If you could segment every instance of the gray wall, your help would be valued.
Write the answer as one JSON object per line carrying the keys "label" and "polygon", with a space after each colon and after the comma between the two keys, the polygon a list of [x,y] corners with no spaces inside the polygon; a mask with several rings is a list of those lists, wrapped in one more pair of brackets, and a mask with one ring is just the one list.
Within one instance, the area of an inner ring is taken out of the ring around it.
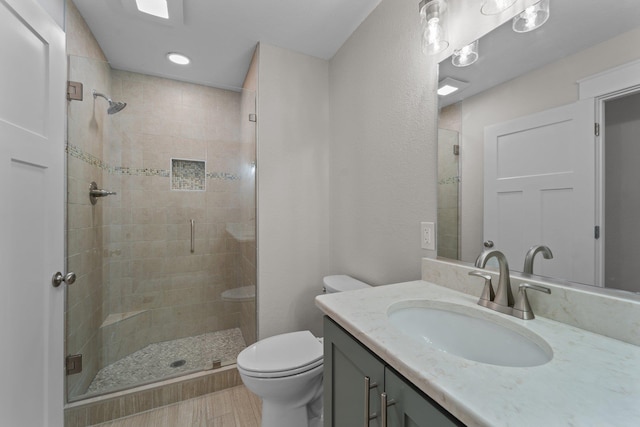
{"label": "gray wall", "polygon": [[322,291],[321,279],[329,270],[330,236],[329,220],[330,216],[329,195],[329,112],[328,61],[301,54],[262,43],[259,48],[258,93],[258,292],[259,338],[306,328],[321,335],[320,312],[314,305],[314,297]]}
{"label": "gray wall", "polygon": [[437,102],[435,92],[437,73],[432,59],[421,54],[418,4],[401,0],[383,0],[341,48],[331,61],[330,74],[332,146],[331,163],[332,272],[352,275],[370,284],[383,284],[420,279],[420,261],[423,256],[435,257],[435,252],[422,250],[420,246],[420,221],[436,221],[436,153],[437,143],[436,114]]}
{"label": "gray wall", "polygon": [[420,258],[435,256],[435,252],[420,249],[419,222],[436,220],[436,71],[434,59],[425,57],[420,49],[419,20],[416,4],[398,0],[383,0],[329,62],[264,44],[260,45],[258,89],[258,293],[259,338],[304,328],[321,335],[321,315],[314,305],[314,297],[321,292],[323,275],[347,273],[374,285],[420,279]]}

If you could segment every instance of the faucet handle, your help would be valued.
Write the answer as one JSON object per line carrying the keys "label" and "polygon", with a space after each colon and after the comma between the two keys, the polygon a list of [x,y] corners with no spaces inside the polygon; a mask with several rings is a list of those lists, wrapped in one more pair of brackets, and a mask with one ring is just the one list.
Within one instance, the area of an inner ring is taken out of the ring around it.
{"label": "faucet handle", "polygon": [[492,276],[483,272],[479,271],[471,271],[467,275],[480,277],[486,280],[485,281],[484,288],[480,298],[479,305],[485,305],[480,303],[483,301],[493,301],[495,295],[491,280],[492,280]]}
{"label": "faucet handle", "polygon": [[537,285],[532,285],[527,283],[523,283],[519,285],[519,290],[513,309],[513,316],[526,320],[530,320],[535,317],[529,302],[526,291],[527,289],[531,289],[549,294],[551,294],[551,290],[549,288]]}

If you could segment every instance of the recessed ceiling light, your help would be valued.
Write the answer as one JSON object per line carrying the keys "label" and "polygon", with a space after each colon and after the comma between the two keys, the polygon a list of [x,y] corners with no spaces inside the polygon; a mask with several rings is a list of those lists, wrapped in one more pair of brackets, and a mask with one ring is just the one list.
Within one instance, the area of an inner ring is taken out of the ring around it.
{"label": "recessed ceiling light", "polygon": [[439,96],[445,96],[455,92],[460,89],[458,88],[453,86],[447,85],[443,85],[445,86],[440,87],[437,92]]}
{"label": "recessed ceiling light", "polygon": [[165,19],[169,19],[168,5],[166,0],[136,0],[136,5],[139,11],[148,14]]}
{"label": "recessed ceiling light", "polygon": [[441,96],[446,96],[464,88],[469,85],[469,83],[458,80],[448,77],[447,77],[439,82],[437,93]]}
{"label": "recessed ceiling light", "polygon": [[190,63],[190,59],[184,55],[178,53],[172,52],[168,53],[167,54],[167,58],[172,62],[176,64],[182,65],[186,65]]}

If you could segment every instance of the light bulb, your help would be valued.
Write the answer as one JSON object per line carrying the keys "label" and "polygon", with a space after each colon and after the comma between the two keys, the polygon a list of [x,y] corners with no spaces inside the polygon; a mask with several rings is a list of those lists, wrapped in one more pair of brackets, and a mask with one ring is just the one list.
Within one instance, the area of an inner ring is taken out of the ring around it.
{"label": "light bulb", "polygon": [[525,21],[525,26],[529,29],[531,29],[535,24],[535,20],[537,15],[534,7],[528,7],[522,14],[522,16]]}
{"label": "light bulb", "polygon": [[481,13],[485,15],[491,15],[498,14],[502,12],[513,5],[516,0],[483,0],[481,7]]}
{"label": "light bulb", "polygon": [[453,52],[452,59],[452,64],[457,67],[463,67],[471,65],[477,61],[479,57],[478,50],[478,39],[460,49]]}
{"label": "light bulb", "polygon": [[423,0],[420,4],[420,12],[422,24],[422,48],[424,53],[430,55],[436,54],[446,49],[449,45],[446,32],[445,21],[442,15],[446,8],[446,4],[441,0],[436,0],[428,1]]}
{"label": "light bulb", "polygon": [[515,17],[514,16],[512,27],[514,31],[519,33],[528,32],[536,29],[543,25],[548,20],[550,15],[549,6],[549,0],[541,0],[528,8],[527,8],[521,13]]}

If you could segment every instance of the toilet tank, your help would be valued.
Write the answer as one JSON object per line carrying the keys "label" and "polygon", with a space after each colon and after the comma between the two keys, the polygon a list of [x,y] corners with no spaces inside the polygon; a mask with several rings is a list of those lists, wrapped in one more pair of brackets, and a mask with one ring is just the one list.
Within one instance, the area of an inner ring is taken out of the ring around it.
{"label": "toilet tank", "polygon": [[342,292],[351,290],[362,289],[370,287],[371,286],[350,276],[346,275],[331,275],[323,278],[324,288],[326,293],[331,293]]}

